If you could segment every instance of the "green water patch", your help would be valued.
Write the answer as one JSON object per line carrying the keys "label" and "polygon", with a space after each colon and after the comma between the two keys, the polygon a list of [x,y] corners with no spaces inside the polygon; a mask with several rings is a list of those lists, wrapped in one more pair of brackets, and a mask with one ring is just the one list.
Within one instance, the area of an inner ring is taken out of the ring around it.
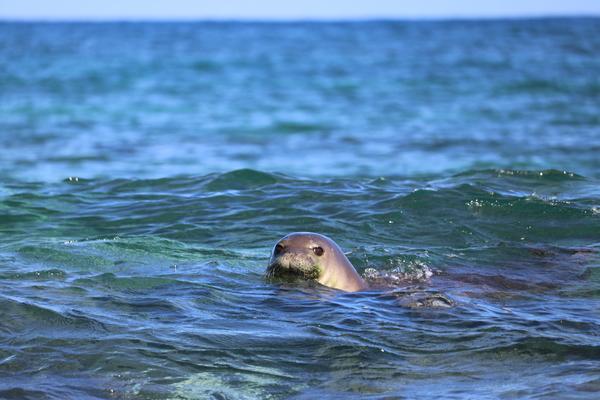
{"label": "green water patch", "polygon": [[64,245],[51,246],[32,246],[28,245],[19,248],[17,252],[23,259],[33,262],[45,265],[54,265],[59,267],[63,267],[71,269],[86,270],[86,269],[93,270],[113,267],[114,263],[104,257],[97,255],[89,254],[68,248]]}
{"label": "green water patch", "polygon": [[0,306],[2,310],[3,317],[0,323],[0,331],[8,331],[14,334],[27,334],[34,337],[52,332],[56,332],[57,329],[64,330],[64,334],[77,336],[82,333],[89,334],[93,332],[107,331],[108,327],[103,323],[91,317],[78,312],[60,306],[44,305],[26,301],[19,301],[11,299],[0,298]]}
{"label": "green water patch", "polygon": [[326,125],[316,123],[312,123],[307,121],[303,122],[293,121],[278,121],[268,130],[276,132],[280,132],[284,134],[289,133],[323,132],[332,128]]}
{"label": "green water patch", "polygon": [[32,265],[53,265],[60,269],[75,271],[104,271],[109,272],[144,271],[149,274],[170,271],[179,264],[200,264],[217,260],[223,262],[236,260],[240,259],[240,254],[232,251],[206,248],[160,237],[146,236],[135,237],[77,240],[72,240],[51,243],[43,242],[39,244],[19,247],[16,253],[20,259]]}
{"label": "green water patch", "polygon": [[534,196],[561,201],[580,201],[590,197],[597,197],[598,191],[598,180],[582,176],[569,171],[549,170],[525,170],[499,169],[497,170],[480,170],[468,171],[455,175],[449,179],[432,181],[433,187],[447,187],[462,183],[470,184],[484,190],[508,196]]}
{"label": "green water patch", "polygon": [[127,291],[137,291],[142,292],[145,290],[155,289],[162,286],[171,285],[175,285],[181,282],[174,279],[158,277],[134,276],[128,277],[122,276],[118,276],[112,273],[105,273],[91,277],[75,279],[72,284],[86,288],[96,288],[101,287],[108,290]]}
{"label": "green water patch", "polygon": [[506,346],[499,346],[483,350],[478,353],[485,353],[499,357],[513,358],[515,354],[522,356],[542,356],[547,359],[558,361],[578,359],[600,359],[600,347],[592,345],[582,345],[574,343],[566,343],[559,339],[543,337],[528,337],[520,340],[513,344]]}
{"label": "green water patch", "polygon": [[218,192],[232,190],[247,190],[275,184],[284,181],[283,177],[280,177],[276,175],[248,169],[242,169],[218,175],[205,185],[205,189],[214,192]]}
{"label": "green water patch", "polygon": [[89,247],[96,249],[112,259],[126,260],[142,262],[146,261],[151,262],[170,262],[187,260],[191,259],[190,255],[192,251],[191,247],[181,242],[160,237],[150,236],[137,236],[135,237],[117,237],[113,238],[88,241],[81,241],[74,243],[78,246]]}
{"label": "green water patch", "polygon": [[499,95],[516,95],[520,94],[535,95],[546,95],[568,93],[572,88],[563,83],[552,80],[529,78],[516,81],[496,89],[496,93]]}
{"label": "green water patch", "polygon": [[591,267],[586,269],[586,271],[582,274],[582,278],[589,281],[600,283],[600,260],[597,260],[597,264],[598,266]]}
{"label": "green water patch", "polygon": [[46,270],[39,270],[35,271],[18,273],[16,272],[8,273],[4,273],[0,272],[0,280],[32,281],[63,281],[67,279],[68,275],[66,272],[60,269],[48,269]]}
{"label": "green water patch", "polygon": [[577,181],[583,181],[587,179],[583,176],[570,171],[552,169],[542,170],[530,170],[508,169],[488,169],[486,170],[472,170],[458,173],[453,176],[456,177],[467,177],[474,180],[480,178],[485,180],[491,178],[512,179],[513,181],[532,182],[552,182]]}
{"label": "green water patch", "polygon": [[28,224],[37,222],[44,219],[44,217],[40,215],[27,213],[28,214],[21,213],[19,214],[0,214],[0,230],[7,232],[14,231],[18,224]]}
{"label": "green water patch", "polygon": [[193,69],[193,70],[201,73],[218,71],[222,69],[222,65],[214,61],[210,60],[198,60],[194,62],[189,66]]}

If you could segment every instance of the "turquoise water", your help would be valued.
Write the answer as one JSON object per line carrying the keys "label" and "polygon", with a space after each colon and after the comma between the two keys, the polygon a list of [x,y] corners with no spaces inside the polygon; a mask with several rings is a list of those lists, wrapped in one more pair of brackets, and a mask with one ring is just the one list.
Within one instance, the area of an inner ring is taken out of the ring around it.
{"label": "turquoise water", "polygon": [[[447,399],[545,398],[594,399],[600,390],[600,96],[600,24],[598,19],[329,23],[0,23],[0,399],[149,399],[418,398]],[[337,241],[360,273],[370,268],[404,277],[394,288],[345,294],[319,286],[265,281],[264,272],[273,244],[287,232],[308,230],[326,234]],[[443,294],[457,304],[452,308],[416,307],[414,299]]]}

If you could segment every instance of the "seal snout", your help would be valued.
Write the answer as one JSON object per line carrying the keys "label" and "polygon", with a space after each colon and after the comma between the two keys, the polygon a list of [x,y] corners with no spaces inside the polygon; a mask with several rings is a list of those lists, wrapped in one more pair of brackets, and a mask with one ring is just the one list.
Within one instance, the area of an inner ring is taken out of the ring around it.
{"label": "seal snout", "polygon": [[287,245],[280,241],[273,249],[272,254],[267,271],[267,274],[272,277],[276,276],[295,275],[309,279],[316,279],[319,275],[319,270],[316,261],[310,252],[303,248],[299,248]]}
{"label": "seal snout", "polygon": [[294,252],[284,252],[273,256],[270,264],[278,266],[279,268],[290,269],[299,269],[301,270],[310,268],[315,265],[314,260],[308,255],[302,253]]}

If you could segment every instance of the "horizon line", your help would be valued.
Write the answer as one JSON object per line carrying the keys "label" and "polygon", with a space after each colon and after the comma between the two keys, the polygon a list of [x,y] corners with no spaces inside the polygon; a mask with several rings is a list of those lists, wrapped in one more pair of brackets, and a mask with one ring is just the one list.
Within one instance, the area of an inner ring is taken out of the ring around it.
{"label": "horizon line", "polygon": [[129,16],[117,17],[96,17],[88,16],[66,17],[34,17],[0,16],[0,23],[10,22],[35,23],[80,23],[141,22],[230,22],[257,23],[320,22],[381,22],[408,21],[412,22],[421,21],[458,21],[481,20],[532,20],[555,19],[593,19],[600,18],[600,13],[595,14],[585,13],[541,13],[539,14],[474,15],[466,15],[430,16],[426,15],[420,16],[357,16],[323,17],[308,16],[304,17],[243,17],[203,16],[193,17],[181,16],[159,17],[146,16],[136,17]]}

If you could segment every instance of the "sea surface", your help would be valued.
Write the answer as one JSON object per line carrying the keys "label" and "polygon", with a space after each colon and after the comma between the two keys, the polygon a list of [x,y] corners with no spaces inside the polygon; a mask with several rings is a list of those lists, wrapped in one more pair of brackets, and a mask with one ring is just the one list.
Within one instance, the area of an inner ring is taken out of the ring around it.
{"label": "sea surface", "polygon": [[[600,18],[522,20],[319,22],[60,23],[0,22],[0,399],[597,399],[600,395]],[[292,231],[313,231],[328,235],[342,247],[359,272],[372,271],[397,278],[393,286],[348,294],[309,283],[268,281],[263,276],[272,247],[279,238]],[[442,295],[454,304],[449,308],[421,300]]]}

